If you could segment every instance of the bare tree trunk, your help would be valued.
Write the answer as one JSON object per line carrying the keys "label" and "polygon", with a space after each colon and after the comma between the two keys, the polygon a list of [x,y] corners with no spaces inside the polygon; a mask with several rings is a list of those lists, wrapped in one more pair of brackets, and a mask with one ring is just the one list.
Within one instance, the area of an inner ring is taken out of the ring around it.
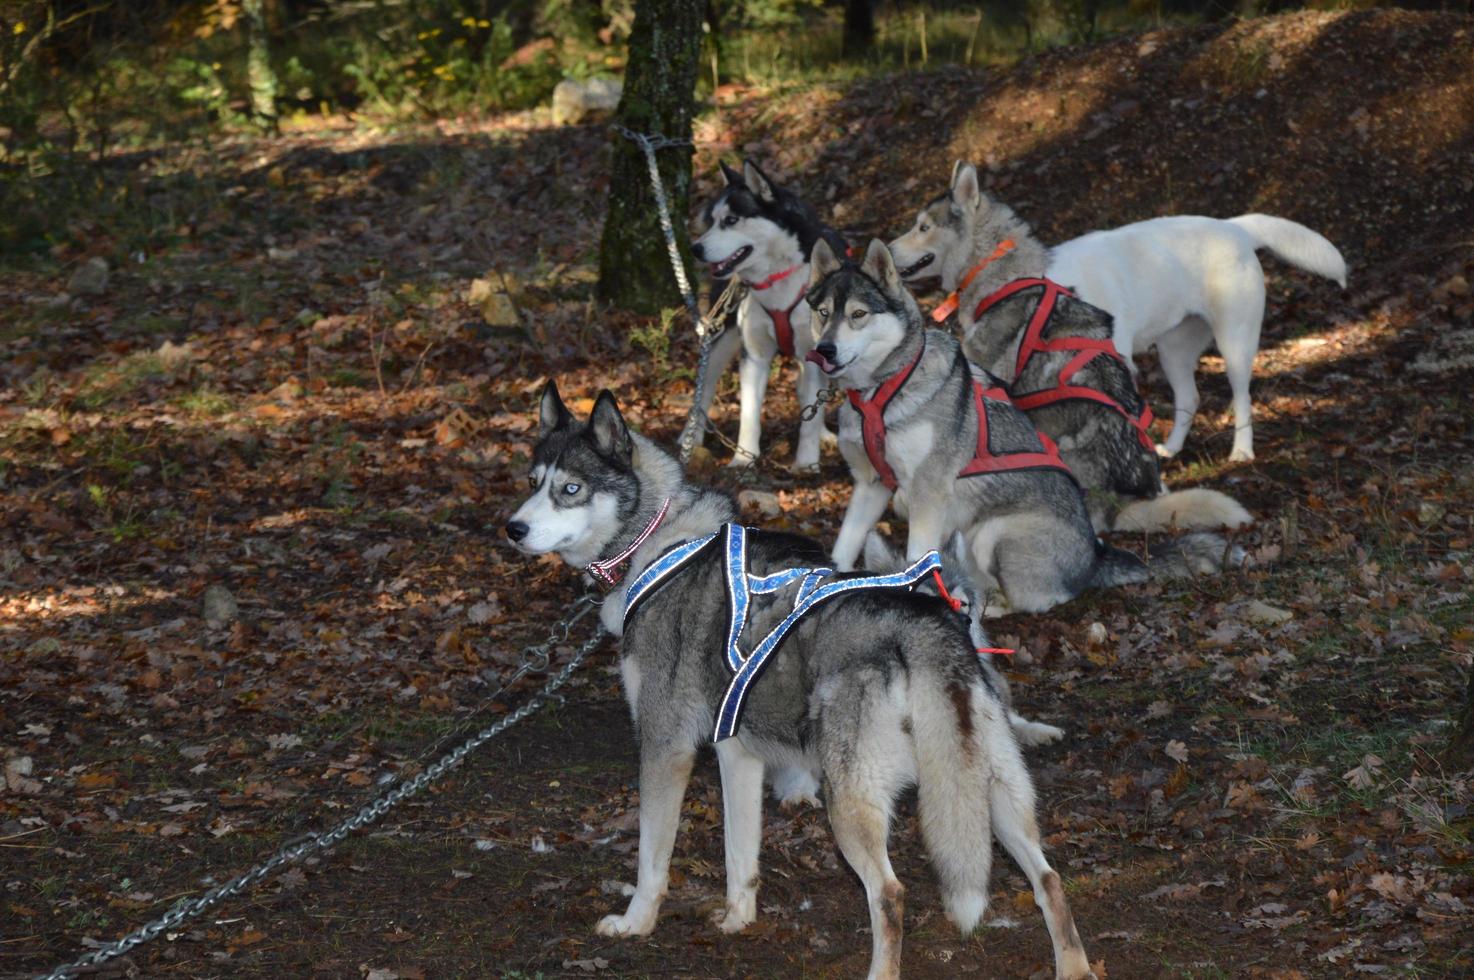
{"label": "bare tree trunk", "polygon": [[869,53],[873,46],[875,38],[874,9],[874,0],[846,0],[843,33],[843,53],[845,58],[855,58],[862,57]]}
{"label": "bare tree trunk", "polygon": [[243,0],[242,11],[246,22],[248,39],[247,72],[252,120],[263,129],[273,132],[277,129],[276,101],[278,82],[270,61],[268,27],[266,21],[265,0]]}
{"label": "bare tree trunk", "polygon": [[[614,121],[637,133],[689,140],[694,109],[694,88],[698,71],[704,0],[637,0],[623,93]],[[612,135],[612,160],[609,206],[601,242],[598,297],[623,308],[650,314],[680,302],[644,154],[636,143],[617,133]],[[685,145],[656,150],[660,176],[666,191],[682,259],[689,266],[686,220],[689,202],[692,149]]]}
{"label": "bare tree trunk", "polygon": [[1474,669],[1471,669],[1468,685],[1462,708],[1456,721],[1455,734],[1447,749],[1446,758],[1450,764],[1463,768],[1474,768]]}

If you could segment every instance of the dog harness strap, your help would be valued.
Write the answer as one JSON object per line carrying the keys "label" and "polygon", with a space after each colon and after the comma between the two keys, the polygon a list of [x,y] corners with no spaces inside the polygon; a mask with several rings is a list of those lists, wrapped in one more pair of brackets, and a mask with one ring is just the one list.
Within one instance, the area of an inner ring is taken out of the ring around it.
{"label": "dog harness strap", "polygon": [[627,548],[611,558],[597,561],[586,566],[585,570],[608,588],[612,588],[617,585],[621,576],[620,568],[637,549],[650,537],[663,521],[668,511],[671,498],[665,498],[659,510]]}
{"label": "dog harness strap", "polygon": [[675,576],[689,562],[716,540],[718,531],[708,535],[678,544],[669,549],[651,563],[632,582],[626,592],[623,620],[627,624],[638,604]]}
{"label": "dog harness strap", "polygon": [[897,490],[898,482],[893,469],[885,458],[886,435],[884,417],[886,407],[910,377],[925,351],[925,336],[923,332],[923,343],[915,358],[902,370],[881,384],[870,399],[865,399],[858,389],[848,389],[847,394],[850,404],[861,416],[863,442],[867,455],[883,484],[891,491]]}
{"label": "dog harness strap", "polygon": [[795,345],[793,328],[791,322],[791,316],[793,312],[805,298],[808,287],[806,283],[792,304],[787,309],[771,309],[759,303],[770,318],[773,324],[778,345],[781,352],[788,357],[795,357]]}
{"label": "dog harness strap", "polygon": [[981,382],[973,381],[973,393],[978,425],[977,445],[974,456],[959,472],[958,477],[1040,468],[1059,469],[1074,477],[1060,456],[1056,444],[1043,432],[1036,433],[1043,447],[1042,451],[1023,451],[996,453],[991,449],[988,424],[987,401],[1009,402],[1009,398],[1002,386],[985,387]]}
{"label": "dog harness strap", "polygon": [[[933,550],[903,571],[886,575],[856,576],[819,584],[836,573],[830,568],[788,570],[804,573],[791,610],[754,648],[750,655],[744,656],[738,645],[739,632],[729,631],[727,660],[734,673],[718,711],[713,738],[717,742],[737,734],[748,691],[767,666],[785,638],[805,615],[825,601],[857,590],[910,588],[942,566],[940,556]],[[736,622],[739,603],[746,614],[748,596],[740,594],[750,589],[752,582],[769,582],[777,576],[751,580],[746,574],[734,575],[729,572],[732,623]],[[745,554],[746,527],[727,525],[727,555]]]}
{"label": "dog harness strap", "polygon": [[1044,286],[1044,293],[1034,311],[1020,344],[1016,362],[1015,381],[1022,376],[1029,361],[1036,353],[1076,351],[1076,355],[1061,369],[1054,387],[1013,397],[1014,403],[1025,411],[1064,400],[1088,400],[1102,404],[1121,414],[1136,431],[1137,437],[1149,451],[1155,448],[1148,429],[1155,418],[1143,399],[1141,413],[1133,413],[1109,394],[1086,386],[1069,384],[1074,375],[1098,356],[1113,357],[1125,366],[1125,360],[1109,339],[1066,337],[1044,340],[1043,333],[1061,296],[1075,297],[1073,293],[1051,280],[1036,278],[1028,278],[1014,281],[982,300],[975,311],[975,320],[1003,300],[1025,289]]}
{"label": "dog harness strap", "polygon": [[942,323],[954,312],[958,309],[962,293],[983,269],[1005,255],[1017,246],[1013,239],[1003,239],[989,256],[971,268],[960,280],[956,289],[952,292],[932,311],[931,316],[935,323]]}

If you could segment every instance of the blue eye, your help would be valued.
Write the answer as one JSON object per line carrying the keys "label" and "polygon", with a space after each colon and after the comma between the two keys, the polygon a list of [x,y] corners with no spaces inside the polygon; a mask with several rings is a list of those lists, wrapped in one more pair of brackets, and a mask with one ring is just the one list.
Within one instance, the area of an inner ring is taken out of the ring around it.
{"label": "blue eye", "polygon": [[578,483],[567,483],[563,488],[563,492],[567,495],[575,495],[580,491],[581,487]]}

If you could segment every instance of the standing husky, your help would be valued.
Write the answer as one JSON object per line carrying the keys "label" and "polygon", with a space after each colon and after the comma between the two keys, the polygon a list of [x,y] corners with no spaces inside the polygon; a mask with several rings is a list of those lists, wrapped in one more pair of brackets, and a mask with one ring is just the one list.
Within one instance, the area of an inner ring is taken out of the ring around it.
{"label": "standing husky", "polygon": [[[819,603],[816,597],[854,579],[821,568],[823,553],[805,538],[738,528],[731,498],[685,482],[677,461],[627,428],[611,394],[602,391],[586,424],[575,421],[550,382],[542,394],[540,435],[530,475],[532,492],[505,527],[509,538],[528,554],[555,553],[613,587],[601,610],[603,625],[621,637],[621,671],[640,747],[640,833],[637,885],[626,912],[601,919],[597,932],[612,937],[650,934],[664,896],[684,791],[699,745],[715,737],[721,775],[728,897],[715,922],[723,932],[738,932],[755,919],[764,767],[803,767],[821,776],[835,840],[866,888],[872,936],[871,978],[899,977],[904,890],[890,866],[886,845],[894,801],[907,786],[916,785],[923,834],[940,878],[946,914],[965,934],[977,925],[987,907],[992,835],[1027,874],[1051,935],[1058,978],[1093,977],[1058,876],[1040,847],[1032,784],[998,698],[979,667],[962,625],[939,599],[895,588],[857,589]],[[741,693],[739,713],[728,727],[731,690],[755,661],[764,669]]]}
{"label": "standing husky", "polygon": [[[1255,251],[1263,247],[1293,265],[1346,285],[1346,262],[1329,240],[1300,224],[1273,216],[1250,214],[1227,220],[1193,216],[1161,217],[1086,235],[1049,250],[1035,238],[1029,225],[1006,206],[979,193],[976,169],[959,161],[953,173],[953,197],[963,181],[972,189],[973,207],[958,214],[940,205],[946,195],[922,210],[908,236],[906,259],[898,259],[909,281],[939,276],[943,290],[960,292],[963,327],[969,326],[968,313],[999,284],[1022,275],[1043,275],[1073,291],[1081,299],[1112,314],[1114,346],[1126,359],[1155,345],[1175,399],[1173,426],[1159,453],[1171,457],[1183,448],[1199,403],[1194,371],[1202,354],[1216,342],[1231,388],[1235,429],[1231,461],[1253,460],[1252,414],[1249,390],[1253,362],[1258,349],[1265,304],[1264,272]],[[959,280],[972,265],[1010,239],[1015,247],[985,275],[959,289]]]}
{"label": "standing husky", "polygon": [[[726,330],[716,341],[708,363],[701,413],[708,415],[717,380],[740,350],[740,416],[738,448],[730,464],[736,468],[751,465],[759,456],[762,407],[773,359],[780,352],[797,359],[797,395],[801,407],[814,403],[820,388],[818,369],[803,359],[813,345],[808,306],[802,302],[809,278],[807,261],[816,241],[826,239],[843,253],[845,245],[839,234],[821,223],[814,211],[793,193],[771,181],[753,161],[747,160],[741,173],[722,163],[726,188],[702,210],[701,221],[706,229],[692,245],[693,256],[709,264],[710,274],[719,281],[736,275],[749,289],[737,313],[737,330]],[[820,412],[801,423],[794,465],[798,471],[816,471],[824,429],[824,414]]]}
{"label": "standing husky", "polygon": [[[814,250],[809,300],[822,331],[811,357],[829,377],[848,386],[849,407],[840,410],[839,449],[853,472],[854,489],[832,554],[841,569],[850,569],[895,490],[904,495],[909,513],[908,561],[938,548],[954,531],[962,533],[968,574],[982,593],[1000,592],[1013,612],[1041,612],[1090,588],[1145,581],[1150,570],[1135,556],[1096,539],[1081,490],[1053,445],[1007,397],[997,379],[969,364],[951,335],[924,328],[921,311],[900,278],[888,249],[872,240],[861,266],[840,262],[822,241]],[[1219,570],[1224,545],[1216,536],[1201,534],[1173,538],[1153,571],[1175,574]]]}
{"label": "standing husky", "polygon": [[[937,244],[957,229],[957,244],[947,252],[962,254],[964,267],[955,290],[934,317],[957,307],[965,333],[963,348],[969,359],[1003,380],[1015,404],[1028,414],[1036,427],[1058,443],[1062,457],[1086,491],[1093,522],[1098,529],[1147,530],[1241,526],[1252,519],[1240,504],[1218,491],[1194,489],[1165,494],[1159,475],[1159,461],[1148,431],[1151,415],[1126,361],[1112,344],[1112,317],[1043,276],[1048,254],[1021,219],[1005,206],[986,203],[972,166],[958,163],[949,190],[928,204],[910,230],[889,245],[903,276],[924,277],[936,262]],[[967,305],[958,307],[961,293]]]}

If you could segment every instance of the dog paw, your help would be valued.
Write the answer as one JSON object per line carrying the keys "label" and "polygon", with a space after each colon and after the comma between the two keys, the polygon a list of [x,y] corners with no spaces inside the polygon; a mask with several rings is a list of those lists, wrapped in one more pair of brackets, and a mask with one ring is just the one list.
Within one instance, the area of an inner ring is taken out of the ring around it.
{"label": "dog paw", "polygon": [[734,934],[742,931],[755,920],[755,897],[740,903],[741,907],[728,903],[724,908],[712,914],[712,921],[723,934]]}
{"label": "dog paw", "polygon": [[612,938],[631,937],[648,935],[653,929],[653,921],[641,921],[633,918],[627,915],[609,915],[600,920],[595,928],[598,935]]}
{"label": "dog paw", "polygon": [[756,456],[739,451],[734,456],[727,464],[727,468],[733,470],[746,470],[752,467],[756,461]]}
{"label": "dog paw", "polygon": [[838,439],[837,434],[826,429],[821,433],[820,442],[822,448],[826,448],[832,450],[837,450],[838,446]]}
{"label": "dog paw", "polygon": [[1022,745],[1030,747],[1052,744],[1063,739],[1065,735],[1064,731],[1058,727],[1042,723],[1026,721],[1012,725],[1015,736]]}
{"label": "dog paw", "polygon": [[1175,456],[1177,451],[1169,448],[1164,444],[1158,443],[1155,447],[1156,455],[1161,458],[1169,459]]}
{"label": "dog paw", "polygon": [[1234,449],[1229,456],[1229,462],[1251,462],[1256,458],[1252,449]]}
{"label": "dog paw", "polygon": [[823,805],[816,795],[805,793],[796,793],[781,798],[778,803],[780,810],[790,814],[804,807],[811,807],[817,809],[822,809]]}
{"label": "dog paw", "polygon": [[792,467],[792,472],[796,475],[805,476],[818,474],[820,470],[818,461],[806,462],[795,461]]}

